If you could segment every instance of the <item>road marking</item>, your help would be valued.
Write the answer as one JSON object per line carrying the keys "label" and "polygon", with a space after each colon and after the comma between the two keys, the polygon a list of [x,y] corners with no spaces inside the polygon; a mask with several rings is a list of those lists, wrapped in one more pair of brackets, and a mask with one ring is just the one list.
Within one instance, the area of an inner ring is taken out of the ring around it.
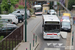
{"label": "road marking", "polygon": [[53,43],[53,46],[57,45],[57,43]]}
{"label": "road marking", "polygon": [[44,50],[60,50],[60,48],[44,48]]}
{"label": "road marking", "polygon": [[54,47],[56,45],[61,46],[64,44],[62,43],[47,43],[47,46],[50,46],[52,44]]}
{"label": "road marking", "polygon": [[47,43],[48,47],[49,46],[53,43]]}
{"label": "road marking", "polygon": [[62,43],[58,43],[59,46],[62,46],[64,44]]}

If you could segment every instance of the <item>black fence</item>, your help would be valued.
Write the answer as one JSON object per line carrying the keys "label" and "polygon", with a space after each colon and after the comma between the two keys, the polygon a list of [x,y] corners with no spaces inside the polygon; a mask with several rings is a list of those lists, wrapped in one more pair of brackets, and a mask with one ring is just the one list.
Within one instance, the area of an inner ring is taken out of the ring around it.
{"label": "black fence", "polygon": [[17,43],[20,43],[23,39],[23,25],[20,26],[20,27],[16,29],[3,39],[0,41],[0,50],[13,50],[14,47],[17,47],[15,46],[19,44]]}

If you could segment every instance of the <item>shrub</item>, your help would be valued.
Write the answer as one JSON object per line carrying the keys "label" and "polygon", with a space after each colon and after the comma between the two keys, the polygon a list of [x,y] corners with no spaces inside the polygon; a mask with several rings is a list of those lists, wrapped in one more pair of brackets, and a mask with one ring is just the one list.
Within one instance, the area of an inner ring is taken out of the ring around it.
{"label": "shrub", "polygon": [[12,12],[15,10],[15,9],[13,5],[11,6],[9,11]]}
{"label": "shrub", "polygon": [[31,15],[34,14],[34,9],[32,8],[28,9],[30,10]]}
{"label": "shrub", "polygon": [[24,6],[20,5],[17,7],[20,9],[24,9]]}

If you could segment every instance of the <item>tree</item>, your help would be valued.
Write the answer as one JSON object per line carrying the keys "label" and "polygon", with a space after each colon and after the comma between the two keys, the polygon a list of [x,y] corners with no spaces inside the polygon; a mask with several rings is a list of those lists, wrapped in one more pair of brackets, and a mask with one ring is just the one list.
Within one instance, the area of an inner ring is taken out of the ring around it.
{"label": "tree", "polygon": [[12,5],[7,4],[10,2],[8,0],[2,0],[1,9],[1,11],[8,11],[6,12],[10,11],[10,7],[12,6],[16,6],[14,5],[16,4],[20,1],[18,0],[10,0],[11,3],[10,4]]}
{"label": "tree", "polygon": [[71,6],[75,5],[75,0],[69,0],[68,7],[69,11],[70,10],[74,7]]}

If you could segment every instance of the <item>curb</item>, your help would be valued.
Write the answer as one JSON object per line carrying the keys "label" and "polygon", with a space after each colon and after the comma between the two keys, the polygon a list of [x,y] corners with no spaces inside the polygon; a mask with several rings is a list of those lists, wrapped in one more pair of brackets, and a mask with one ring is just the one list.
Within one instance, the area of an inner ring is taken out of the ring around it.
{"label": "curb", "polygon": [[72,47],[72,33],[71,31],[71,35],[70,46],[70,50],[72,50],[71,45]]}
{"label": "curb", "polygon": [[35,47],[34,46],[32,50],[36,50],[37,46],[38,48],[39,43],[37,43]]}
{"label": "curb", "polygon": [[21,44],[20,43],[12,50],[17,50],[17,49]]}

